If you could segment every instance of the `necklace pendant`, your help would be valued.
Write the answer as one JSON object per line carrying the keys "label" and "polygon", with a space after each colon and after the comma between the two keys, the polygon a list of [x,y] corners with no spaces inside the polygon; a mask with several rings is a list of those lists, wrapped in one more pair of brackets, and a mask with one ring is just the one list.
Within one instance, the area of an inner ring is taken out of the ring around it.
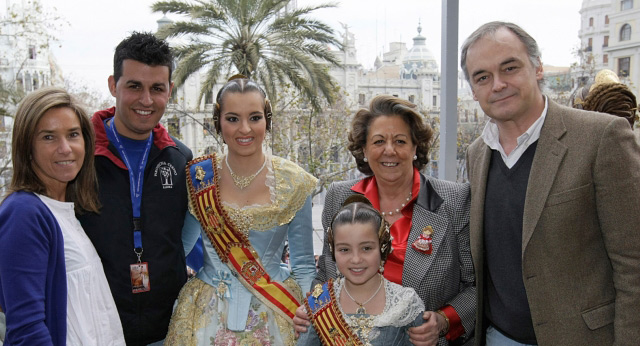
{"label": "necklace pendant", "polygon": [[356,314],[362,314],[362,315],[366,314],[366,310],[363,305],[360,305],[356,311]]}
{"label": "necklace pendant", "polygon": [[228,168],[233,181],[236,186],[241,190],[249,186],[259,173],[260,174],[265,167],[267,162],[266,156],[263,164],[260,169],[253,174],[249,176],[240,176],[234,173],[230,166],[228,162],[228,154],[225,158],[225,162]]}
{"label": "necklace pendant", "polygon": [[249,186],[253,179],[249,179],[246,177],[238,176],[232,173],[232,178],[233,180],[235,185],[241,190]]}

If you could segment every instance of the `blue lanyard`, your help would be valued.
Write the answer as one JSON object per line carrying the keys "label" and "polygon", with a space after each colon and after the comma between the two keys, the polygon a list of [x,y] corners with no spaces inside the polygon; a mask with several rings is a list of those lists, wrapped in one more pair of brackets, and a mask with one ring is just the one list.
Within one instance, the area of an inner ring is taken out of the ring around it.
{"label": "blue lanyard", "polygon": [[138,260],[139,262],[142,252],[141,226],[140,213],[141,199],[142,195],[143,179],[144,172],[148,158],[149,151],[151,147],[153,134],[150,133],[144,152],[139,162],[138,177],[136,178],[131,168],[132,167],[127,156],[126,151],[115,128],[114,120],[112,120],[110,128],[112,129],[113,137],[116,141],[115,146],[123,160],[129,172],[130,184],[130,190],[133,212],[133,220],[134,230],[133,234],[134,244],[134,251],[138,256]]}

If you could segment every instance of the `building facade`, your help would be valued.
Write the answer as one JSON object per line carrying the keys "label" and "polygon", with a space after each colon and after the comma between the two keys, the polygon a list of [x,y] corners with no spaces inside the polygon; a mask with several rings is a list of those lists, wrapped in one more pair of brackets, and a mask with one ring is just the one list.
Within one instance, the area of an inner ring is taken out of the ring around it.
{"label": "building facade", "polygon": [[346,91],[350,97],[350,101],[358,107],[366,106],[371,99],[377,95],[384,94],[393,95],[410,101],[418,105],[424,111],[431,113],[439,113],[440,105],[440,72],[438,64],[426,43],[427,38],[421,35],[422,29],[420,23],[417,30],[419,34],[413,38],[413,45],[409,50],[404,42],[390,42],[389,50],[383,53],[382,58],[376,57],[373,70],[366,70],[356,61],[355,38],[353,34],[348,31],[348,27],[344,26],[343,41],[343,51],[336,53],[341,60],[343,67],[335,67],[331,69],[331,74]]}
{"label": "building facade", "polygon": [[601,69],[610,69],[616,72],[623,82],[628,85],[636,95],[640,95],[640,0],[584,0],[580,11],[581,17],[581,28],[579,32],[582,47],[580,53],[581,59],[579,67],[574,71],[574,75],[580,84],[586,83]]}
{"label": "building facade", "polygon": [[5,0],[5,7],[0,10],[0,70],[0,195],[4,196],[6,192],[6,186],[10,181],[12,173],[11,157],[12,117],[17,106],[17,101],[25,94],[42,87],[54,84],[62,84],[61,72],[48,48],[49,38],[44,32],[36,17],[40,14],[38,3],[15,0]]}

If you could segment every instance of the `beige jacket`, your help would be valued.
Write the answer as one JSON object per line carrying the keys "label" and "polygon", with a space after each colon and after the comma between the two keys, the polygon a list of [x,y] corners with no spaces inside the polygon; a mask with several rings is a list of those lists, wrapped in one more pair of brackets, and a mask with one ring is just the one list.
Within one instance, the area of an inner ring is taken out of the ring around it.
{"label": "beige jacket", "polygon": [[[640,341],[640,148],[627,122],[623,119],[599,113],[574,110],[549,101],[548,113],[539,138],[529,178],[523,218],[522,261],[523,279],[530,307],[537,340],[540,345],[637,345]],[[476,275],[478,297],[476,327],[476,345],[484,344],[483,296],[484,292],[483,267],[483,232],[484,198],[491,151],[479,138],[468,148],[467,161],[472,193],[470,232],[472,254]]]}

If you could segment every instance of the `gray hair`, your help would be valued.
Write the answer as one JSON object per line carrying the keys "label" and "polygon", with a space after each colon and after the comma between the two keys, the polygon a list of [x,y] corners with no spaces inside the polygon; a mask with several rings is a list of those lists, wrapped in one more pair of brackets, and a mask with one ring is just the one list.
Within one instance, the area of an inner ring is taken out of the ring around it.
{"label": "gray hair", "polygon": [[[518,37],[518,38],[524,45],[527,50],[532,65],[536,68],[540,67],[541,63],[541,54],[537,43],[534,38],[530,36],[527,32],[517,25],[513,23],[498,21],[493,21],[485,24],[481,26],[470,35],[464,42],[461,49],[461,67],[467,81],[471,84],[469,73],[467,69],[467,55],[469,47],[479,40],[489,35],[494,35],[500,28],[505,28]],[[537,82],[541,87],[542,80]]]}

